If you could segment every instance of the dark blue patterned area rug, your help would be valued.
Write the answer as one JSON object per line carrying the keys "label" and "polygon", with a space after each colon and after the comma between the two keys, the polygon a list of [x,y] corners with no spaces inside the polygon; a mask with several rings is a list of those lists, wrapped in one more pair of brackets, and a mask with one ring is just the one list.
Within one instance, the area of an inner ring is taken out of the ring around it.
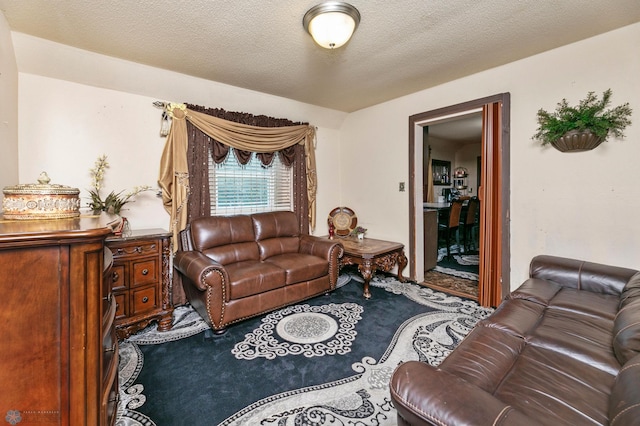
{"label": "dark blue patterned area rug", "polygon": [[438,272],[473,281],[478,281],[479,269],[479,255],[478,251],[464,251],[458,244],[453,244],[450,248],[451,255],[448,259],[446,247],[442,247],[438,249],[437,261],[437,265],[434,270]]}
{"label": "dark blue patterned area rug", "polygon": [[469,332],[477,322],[492,312],[473,301],[440,293],[414,283],[401,283],[387,275],[377,275],[371,283],[372,298],[366,301],[362,295],[362,280],[357,274],[342,274],[340,280],[341,286],[328,296],[321,296],[233,326],[223,336],[213,336],[199,316],[188,306],[176,309],[173,331],[160,333],[150,327],[120,343],[120,402],[117,422],[118,426],[215,425],[396,425],[396,413],[389,396],[388,382],[396,366],[407,360],[419,360],[437,366]]}

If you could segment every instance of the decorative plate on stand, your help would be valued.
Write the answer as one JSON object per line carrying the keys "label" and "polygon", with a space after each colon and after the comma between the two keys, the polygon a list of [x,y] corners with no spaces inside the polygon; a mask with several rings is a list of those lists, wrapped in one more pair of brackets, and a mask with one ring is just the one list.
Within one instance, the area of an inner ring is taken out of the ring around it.
{"label": "decorative plate on stand", "polygon": [[332,222],[335,228],[335,235],[342,237],[348,236],[357,226],[357,217],[354,211],[347,207],[337,207],[330,212],[328,219],[331,223]]}

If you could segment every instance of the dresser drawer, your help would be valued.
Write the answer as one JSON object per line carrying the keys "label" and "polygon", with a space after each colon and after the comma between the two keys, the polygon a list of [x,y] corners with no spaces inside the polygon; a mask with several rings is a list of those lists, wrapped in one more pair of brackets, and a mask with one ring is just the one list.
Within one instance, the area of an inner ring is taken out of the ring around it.
{"label": "dresser drawer", "polygon": [[131,261],[132,273],[132,279],[131,286],[133,287],[148,284],[157,283],[159,280],[158,258],[151,258],[138,261]]}
{"label": "dresser drawer", "polygon": [[131,291],[131,300],[132,304],[131,306],[130,315],[136,315],[152,310],[156,309],[158,305],[157,295],[157,289],[154,285],[150,287],[140,288]]}
{"label": "dresser drawer", "polygon": [[116,260],[157,254],[160,254],[160,245],[157,240],[150,240],[146,241],[131,241],[115,243],[110,243],[110,247]]}
{"label": "dresser drawer", "polygon": [[124,264],[116,264],[111,268],[110,280],[111,290],[114,291],[124,290],[127,285],[127,281],[126,277],[127,269]]}
{"label": "dresser drawer", "polygon": [[114,298],[116,302],[116,310],[115,319],[127,318],[129,311],[128,307],[129,303],[128,293],[120,293],[118,294],[114,294]]}

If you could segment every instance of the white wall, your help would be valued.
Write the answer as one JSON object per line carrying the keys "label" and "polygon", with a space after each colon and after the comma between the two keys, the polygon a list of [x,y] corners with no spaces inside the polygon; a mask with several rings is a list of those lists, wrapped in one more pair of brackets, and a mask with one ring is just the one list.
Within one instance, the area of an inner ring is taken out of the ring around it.
{"label": "white wall", "polygon": [[[318,213],[318,234],[326,234],[326,213],[339,204],[339,128],[346,114],[341,112],[171,72],[88,52],[18,33],[12,33],[19,71],[19,138],[20,144],[19,183],[34,182],[41,171],[47,170],[53,182],[80,188],[85,206],[91,183],[89,171],[100,154],[107,154],[110,164],[105,181],[106,190],[128,190],[137,185],[156,185],[164,139],[159,136],[161,111],[151,106],[154,100],[164,100],[189,103],[309,122],[318,127],[316,148],[318,183],[317,205]],[[134,229],[157,227],[168,229],[169,220],[160,200],[151,193],[145,193],[122,211]]]}
{"label": "white wall", "polygon": [[[88,171],[98,153],[109,154],[112,167],[107,176],[113,189],[123,189],[157,180],[157,161],[162,144],[158,134],[161,114],[150,105],[156,99],[191,103],[311,122],[318,127],[318,233],[326,233],[324,217],[336,205],[346,205],[356,210],[360,224],[369,229],[368,236],[409,243],[409,192],[398,192],[398,182],[408,182],[408,116],[415,114],[503,92],[511,92],[511,282],[513,288],[526,277],[530,258],[541,252],[639,268],[636,244],[640,236],[640,225],[633,215],[640,205],[637,195],[640,170],[635,165],[640,153],[640,86],[637,79],[640,74],[640,23],[350,114],[335,111],[99,55],[12,32],[19,73],[20,183],[33,182],[41,170],[47,170],[55,182],[86,189],[89,184]],[[563,96],[576,103],[589,91],[601,92],[612,87],[615,105],[629,100],[635,111],[625,141],[610,141],[591,153],[565,154],[537,145],[530,139],[536,128],[535,113],[540,107],[552,109]],[[133,205],[130,215],[134,228],[162,225],[165,229],[169,218],[152,196]],[[8,42],[6,23],[0,21],[0,44]],[[15,107],[15,101],[3,88],[2,102]]]}
{"label": "white wall", "polygon": [[[640,54],[640,22],[605,34],[362,110],[349,115],[342,129],[342,158],[352,158],[364,152],[372,154],[365,167],[350,167],[347,163],[343,169],[342,201],[354,209],[369,230],[368,235],[409,243],[409,193],[398,192],[397,181],[408,181],[408,116],[504,92],[511,92],[511,285],[513,289],[527,277],[529,260],[535,255],[544,253],[639,268],[640,223],[635,217],[640,205],[639,189],[640,173],[637,161],[640,156]],[[626,131],[626,141],[612,140],[591,152],[572,154],[561,153],[552,148],[542,148],[531,140],[536,128],[536,112],[539,108],[552,109],[564,97],[575,104],[590,91],[601,93],[608,88],[612,88],[614,106],[629,101],[634,111],[631,125]]]}
{"label": "white wall", "polygon": [[[4,15],[0,13],[0,133],[0,148],[1,152],[0,159],[0,188],[16,184],[18,177],[18,114],[17,110],[18,100],[18,71],[9,27]],[[4,194],[0,193],[0,203]]]}

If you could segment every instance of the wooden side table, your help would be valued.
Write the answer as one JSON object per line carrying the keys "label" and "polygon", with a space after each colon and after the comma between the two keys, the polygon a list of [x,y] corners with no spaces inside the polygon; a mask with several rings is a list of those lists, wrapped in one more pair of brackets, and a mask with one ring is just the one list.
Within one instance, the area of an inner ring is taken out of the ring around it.
{"label": "wooden side table", "polygon": [[116,326],[118,338],[123,339],[144,328],[153,320],[158,320],[158,331],[165,331],[171,329],[173,309],[171,293],[172,294],[170,274],[171,234],[161,229],[133,230],[127,237],[111,236],[106,239],[106,245],[112,251],[114,260],[110,281],[113,294],[117,304],[116,315]]}
{"label": "wooden side table", "polygon": [[408,262],[407,258],[404,252],[404,245],[399,243],[369,238],[365,238],[362,240],[352,237],[346,238],[336,238],[336,241],[341,242],[344,248],[344,254],[341,260],[341,266],[352,265],[358,265],[358,269],[364,280],[364,290],[363,295],[368,300],[371,296],[369,285],[370,281],[377,269],[386,272],[390,271],[397,263],[398,267],[398,279],[401,283],[406,281],[402,275],[402,271],[406,266]]}

